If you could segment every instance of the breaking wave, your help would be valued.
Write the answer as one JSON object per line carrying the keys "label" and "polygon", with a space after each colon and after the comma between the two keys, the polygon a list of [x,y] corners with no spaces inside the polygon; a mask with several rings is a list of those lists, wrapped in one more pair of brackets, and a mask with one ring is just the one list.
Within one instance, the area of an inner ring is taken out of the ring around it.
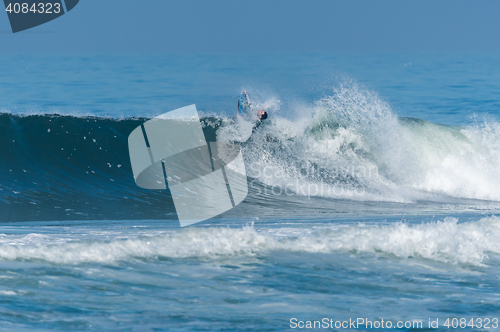
{"label": "breaking wave", "polygon": [[[500,124],[492,120],[463,127],[447,126],[413,118],[399,118],[379,96],[354,84],[344,84],[337,87],[332,94],[309,105],[296,105],[283,110],[278,99],[256,100],[255,105],[267,109],[271,117],[252,134],[252,124],[226,116],[206,116],[201,119],[207,141],[233,141],[241,145],[249,178],[250,192],[245,204],[263,205],[257,197],[263,188],[272,189],[264,205],[277,209],[283,205],[283,193],[295,196],[298,209],[304,196],[328,198],[331,202],[339,199],[360,202],[396,202],[400,204],[460,199],[500,202]],[[127,139],[131,131],[149,119],[141,118],[121,119],[50,114],[20,115],[0,113],[0,126],[6,139],[0,147],[0,219],[4,221],[90,219],[176,219],[175,210],[169,192],[145,190],[136,186],[132,174],[128,152]],[[251,215],[251,206],[242,216]]]}
{"label": "breaking wave", "polygon": [[490,255],[500,255],[500,218],[494,217],[484,218],[475,222],[458,223],[457,219],[448,217],[441,221],[422,224],[411,224],[405,223],[369,225],[365,224],[333,224],[311,228],[270,228],[259,230],[252,225],[241,228],[191,228],[174,231],[145,234],[140,232],[132,236],[120,232],[102,231],[87,232],[76,239],[63,234],[58,234],[0,235],[0,260],[38,260],[58,264],[102,263],[111,264],[121,261],[170,258],[211,259],[222,256],[265,255],[273,251],[300,253],[338,253],[361,254],[366,253],[406,259],[424,259],[443,263],[481,265],[487,263]]}
{"label": "breaking wave", "polygon": [[[438,196],[495,201],[500,201],[500,124],[493,121],[478,123],[465,127],[459,127],[436,124],[414,118],[398,118],[389,106],[374,93],[363,89],[355,84],[339,85],[332,95],[323,98],[312,105],[299,107],[294,113],[300,115],[279,117],[282,112],[272,115],[268,124],[260,126],[247,142],[242,143],[248,174],[271,186],[275,186],[304,195],[349,199],[401,202],[414,202],[419,200],[434,199]],[[242,140],[236,135],[239,123],[235,122],[218,130],[218,140]]]}

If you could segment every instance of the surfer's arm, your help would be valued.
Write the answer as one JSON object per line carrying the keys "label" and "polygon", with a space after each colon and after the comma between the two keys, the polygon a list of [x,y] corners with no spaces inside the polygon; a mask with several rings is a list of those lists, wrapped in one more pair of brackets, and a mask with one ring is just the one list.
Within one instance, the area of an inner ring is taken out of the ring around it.
{"label": "surfer's arm", "polygon": [[262,123],[260,120],[256,122],[252,129],[252,132],[253,134]]}

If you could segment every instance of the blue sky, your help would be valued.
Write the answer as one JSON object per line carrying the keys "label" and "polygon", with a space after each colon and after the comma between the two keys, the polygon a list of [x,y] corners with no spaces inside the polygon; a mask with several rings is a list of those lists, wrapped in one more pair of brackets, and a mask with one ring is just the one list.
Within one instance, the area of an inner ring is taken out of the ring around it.
{"label": "blue sky", "polygon": [[311,1],[283,0],[251,1],[229,0],[134,0],[81,0],[75,9],[58,19],[24,32],[12,34],[6,13],[0,16],[0,53],[220,53],[337,52],[500,52],[500,38],[496,37],[500,29],[500,1],[422,0],[416,1],[394,0]]}

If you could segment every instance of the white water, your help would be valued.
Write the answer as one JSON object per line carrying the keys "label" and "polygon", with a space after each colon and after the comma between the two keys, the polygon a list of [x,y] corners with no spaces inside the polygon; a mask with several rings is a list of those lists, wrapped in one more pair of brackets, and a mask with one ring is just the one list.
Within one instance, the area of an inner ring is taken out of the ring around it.
{"label": "white water", "polygon": [[[242,146],[248,175],[268,185],[301,195],[352,199],[366,201],[414,202],[418,200],[434,200],[437,196],[500,201],[500,124],[493,121],[487,121],[463,128],[440,125],[417,119],[398,118],[391,109],[379,96],[352,83],[348,83],[335,88],[333,94],[310,105],[302,105],[293,110],[280,110],[278,101],[274,98],[267,101],[269,119]],[[218,141],[246,141],[251,134],[251,124],[240,122],[230,122],[218,130]],[[257,106],[264,109],[266,101]]]}
{"label": "white water", "polygon": [[353,254],[368,253],[379,255],[390,255],[401,258],[425,259],[447,263],[461,263],[479,265],[487,263],[490,254],[500,254],[500,218],[494,217],[484,218],[476,222],[458,223],[457,219],[449,217],[441,221],[421,224],[394,223],[369,225],[361,223],[339,224],[327,224],[307,228],[285,227],[260,229],[253,226],[247,226],[240,228],[192,228],[175,231],[146,231],[127,233],[118,229],[111,231],[90,231],[86,229],[74,229],[69,236],[66,232],[45,234],[35,233],[24,235],[11,235],[1,234],[0,239],[0,260],[5,260],[29,261],[38,260],[56,264],[102,263],[113,264],[121,261],[158,259],[158,257],[212,259],[218,256],[269,255],[275,251],[318,253],[349,253]]}

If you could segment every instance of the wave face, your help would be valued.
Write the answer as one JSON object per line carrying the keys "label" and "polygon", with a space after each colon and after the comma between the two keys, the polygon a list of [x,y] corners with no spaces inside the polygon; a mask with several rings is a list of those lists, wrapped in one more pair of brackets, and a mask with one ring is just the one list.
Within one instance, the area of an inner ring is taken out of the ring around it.
{"label": "wave face", "polygon": [[[480,123],[466,127],[456,127],[436,124],[413,118],[398,118],[387,104],[375,94],[354,84],[340,85],[333,94],[315,102],[312,106],[298,107],[294,119],[280,117],[271,113],[272,120],[266,125],[262,125],[248,141],[242,144],[249,175],[268,185],[305,196],[317,196],[364,201],[383,201],[409,203],[424,200],[448,199],[452,198],[500,201],[500,124],[492,121]],[[218,140],[244,140],[248,138],[234,135],[242,130],[234,129],[241,124],[236,123],[218,131]]]}
{"label": "wave face", "polygon": [[[175,212],[171,206],[167,194],[143,190],[135,185],[128,155],[127,137],[131,131],[146,120],[140,119],[131,119],[119,120],[108,118],[62,116],[56,115],[42,115],[22,116],[7,114],[0,114],[0,125],[7,140],[0,147],[0,200],[3,206],[1,213],[3,220],[15,221],[20,220],[57,220],[89,218],[106,218],[112,215],[120,219],[132,216],[165,217]],[[160,211],[158,205],[162,206]]]}
{"label": "wave face", "polygon": [[[413,118],[398,118],[377,95],[352,84],[339,86],[331,96],[327,96],[308,106],[299,106],[285,113],[276,99],[255,101],[256,107],[266,107],[271,117],[252,134],[252,124],[229,117],[205,116],[202,122],[207,141],[227,141],[240,142],[249,178],[249,196],[236,213],[240,217],[253,216],[258,209],[279,210],[299,210],[307,206],[324,207],[339,200],[362,203],[373,202],[419,203],[427,201],[452,203],[458,200],[484,200],[479,205],[500,201],[500,123],[489,121],[466,127],[440,125]],[[0,218],[5,221],[99,219],[177,219],[169,191],[144,190],[136,186],[132,174],[128,152],[127,139],[132,130],[148,119],[142,118],[121,119],[54,115],[17,115],[1,113],[0,123],[5,139],[0,148]],[[308,204],[303,204],[304,196],[309,198]]]}

